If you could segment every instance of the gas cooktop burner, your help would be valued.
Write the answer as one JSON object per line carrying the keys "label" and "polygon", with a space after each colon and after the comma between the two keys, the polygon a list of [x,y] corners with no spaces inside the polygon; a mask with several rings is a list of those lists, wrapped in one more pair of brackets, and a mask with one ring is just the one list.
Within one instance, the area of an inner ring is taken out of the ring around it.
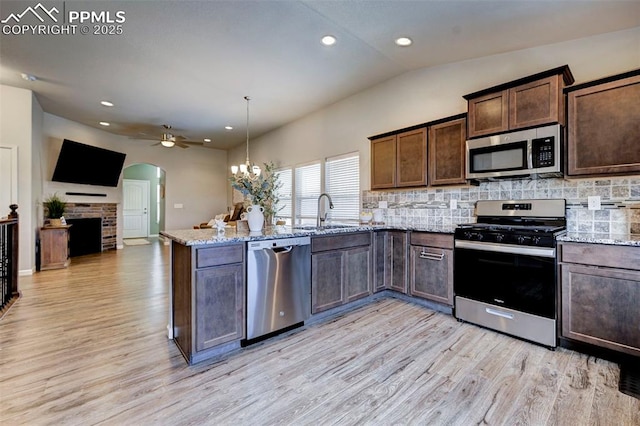
{"label": "gas cooktop burner", "polygon": [[478,201],[476,208],[477,218],[477,223],[462,224],[457,227],[454,234],[456,240],[478,241],[492,243],[548,247],[554,247],[556,237],[566,232],[565,200],[511,200],[507,201]]}
{"label": "gas cooktop burner", "polygon": [[502,225],[498,224],[476,223],[471,223],[467,224],[461,224],[457,226],[460,228],[470,230],[486,230],[490,231],[513,232],[522,231],[540,233],[553,233],[564,230],[565,226],[554,226],[550,225],[546,226],[526,225],[510,225],[506,224]]}

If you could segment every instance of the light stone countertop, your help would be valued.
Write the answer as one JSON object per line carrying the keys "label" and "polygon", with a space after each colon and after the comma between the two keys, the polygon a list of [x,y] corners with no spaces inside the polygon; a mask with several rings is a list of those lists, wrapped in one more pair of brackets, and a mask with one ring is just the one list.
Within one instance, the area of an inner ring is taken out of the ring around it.
{"label": "light stone countertop", "polygon": [[252,233],[244,231],[237,232],[235,227],[226,227],[224,233],[218,233],[216,229],[194,229],[174,230],[160,231],[161,235],[183,245],[190,246],[197,245],[224,244],[238,242],[257,241],[261,240],[308,236],[333,235],[338,234],[377,230],[399,230],[453,234],[456,225],[450,225],[438,227],[421,228],[411,227],[392,227],[385,225],[361,225],[359,226],[348,226],[336,228],[328,228],[320,230],[312,229],[293,228],[289,226],[278,226],[266,227],[259,233]]}
{"label": "light stone countertop", "polygon": [[582,243],[603,244],[612,245],[635,246],[640,247],[640,234],[620,234],[598,233],[568,232],[568,233],[556,239],[560,242],[575,242]]}

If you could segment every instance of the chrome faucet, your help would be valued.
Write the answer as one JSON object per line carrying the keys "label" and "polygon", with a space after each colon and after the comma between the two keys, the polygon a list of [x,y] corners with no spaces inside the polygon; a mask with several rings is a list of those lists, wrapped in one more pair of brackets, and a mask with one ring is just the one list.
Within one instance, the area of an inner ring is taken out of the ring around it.
{"label": "chrome faucet", "polygon": [[327,212],[326,211],[323,217],[321,214],[321,200],[323,196],[326,196],[329,201],[329,208],[332,209],[334,208],[331,197],[328,193],[323,193],[318,197],[317,206],[317,220],[316,227],[321,228],[319,227],[323,226],[327,216]]}

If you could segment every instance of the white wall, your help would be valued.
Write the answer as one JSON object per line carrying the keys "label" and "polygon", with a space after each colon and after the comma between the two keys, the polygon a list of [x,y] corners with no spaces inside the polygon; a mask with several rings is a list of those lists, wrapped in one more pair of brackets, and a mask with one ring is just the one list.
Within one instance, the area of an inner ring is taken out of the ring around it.
{"label": "white wall", "polygon": [[[369,165],[369,141],[366,137],[465,112],[467,108],[463,95],[549,69],[568,64],[578,83],[640,68],[640,27],[630,30],[460,62],[443,66],[421,69],[406,73],[341,101],[251,141],[251,160],[259,164],[273,160],[278,166],[290,166],[348,152],[359,151],[361,158],[361,189],[368,189],[370,184]],[[244,146],[240,146],[229,152],[229,165],[244,162]]]}
{"label": "white wall", "polygon": [[[34,128],[32,126],[32,109],[38,110],[39,106],[34,106],[31,91],[23,89],[0,85],[0,144],[4,146],[18,146],[18,212],[20,221],[19,226],[19,271],[21,275],[32,273],[35,262],[35,235],[37,224],[34,220],[35,214],[31,172],[32,168],[32,136]],[[9,212],[8,206],[0,206],[3,212],[3,216]]]}
{"label": "white wall", "polygon": [[[165,229],[184,229],[211,219],[217,213],[226,212],[227,201],[226,197],[227,185],[226,173],[227,155],[226,151],[195,147],[184,149],[176,147],[170,149],[159,146],[151,146],[153,141],[135,140],[101,131],[60,117],[45,113],[44,120],[43,171],[45,183],[45,196],[56,191],[62,195],[67,191],[97,193],[107,193],[107,198],[65,196],[68,202],[111,202],[120,203],[122,196],[122,174],[117,188],[70,184],[50,181],[63,139],[69,139],[86,144],[93,145],[127,154],[124,167],[138,163],[148,163],[162,168],[166,173],[165,204]],[[122,245],[122,213],[120,205],[118,211],[118,245]],[[183,204],[183,209],[175,209],[173,204]]]}

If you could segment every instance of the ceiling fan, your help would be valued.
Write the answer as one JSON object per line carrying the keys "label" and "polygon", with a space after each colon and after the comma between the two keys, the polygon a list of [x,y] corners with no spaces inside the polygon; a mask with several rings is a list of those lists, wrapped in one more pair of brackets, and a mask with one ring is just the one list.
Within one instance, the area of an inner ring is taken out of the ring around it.
{"label": "ceiling fan", "polygon": [[190,141],[185,137],[180,135],[176,135],[171,132],[172,126],[167,124],[163,124],[162,127],[164,131],[159,139],[157,137],[145,136],[133,137],[133,139],[150,140],[157,141],[150,146],[162,145],[164,147],[171,148],[175,146],[182,148],[188,148],[192,145],[203,145],[206,143],[199,141]]}

